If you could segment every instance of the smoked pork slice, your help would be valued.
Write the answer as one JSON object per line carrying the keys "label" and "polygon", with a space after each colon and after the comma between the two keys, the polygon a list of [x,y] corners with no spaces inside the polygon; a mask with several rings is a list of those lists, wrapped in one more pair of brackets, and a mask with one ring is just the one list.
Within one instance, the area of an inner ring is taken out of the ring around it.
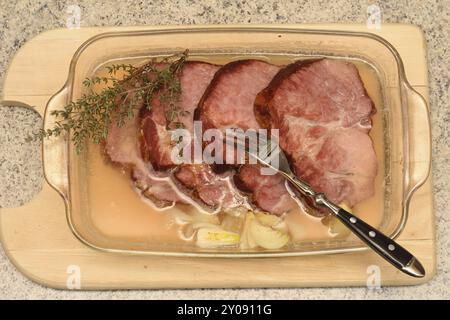
{"label": "smoked pork slice", "polygon": [[257,60],[240,60],[224,65],[215,75],[196,110],[196,119],[201,120],[204,131],[210,128],[223,129],[229,128],[254,129],[258,129],[259,125],[256,120],[253,111],[254,101],[257,94],[266,87],[273,77],[278,72],[279,67]]}
{"label": "smoked pork slice", "polygon": [[344,201],[351,206],[373,195],[375,177],[377,173],[377,161],[372,141],[368,134],[371,127],[371,115],[374,111],[374,106],[365,89],[355,65],[350,62],[328,59],[295,62],[283,69],[276,75],[267,88],[258,95],[255,104],[255,112],[259,123],[265,128],[279,128],[280,146],[290,159],[292,168],[297,176],[307,181],[317,191],[325,193],[329,199],[337,203]]}
{"label": "smoked pork slice", "polygon": [[108,136],[105,142],[105,150],[111,161],[131,170],[132,177],[135,185],[141,192],[146,197],[152,201],[154,205],[160,208],[168,207],[172,206],[175,202],[186,202],[178,194],[173,186],[167,178],[161,178],[156,176],[151,167],[141,156],[139,133],[139,118],[136,111],[133,119],[128,119],[123,126],[119,127],[114,123],[110,126]]}
{"label": "smoked pork slice", "polygon": [[[223,130],[229,128],[252,129],[256,130],[260,128],[254,114],[254,102],[257,94],[266,87],[280,68],[259,60],[240,60],[223,66],[216,74],[202,99],[196,112],[196,118],[202,121],[204,130],[214,128]],[[286,189],[284,180],[280,175],[270,176],[261,175],[259,166],[249,165],[242,165],[234,180],[238,188],[246,193],[250,193],[251,202],[260,209],[276,214],[281,214],[294,208],[296,204]]]}
{"label": "smoked pork slice", "polygon": [[232,171],[228,171],[220,174],[213,171],[212,167],[207,164],[193,164],[189,165],[183,165],[179,167],[175,173],[176,178],[193,198],[199,199],[208,206],[217,210],[224,209],[230,209],[242,206],[246,206],[247,200],[235,190],[233,183]]}
{"label": "smoked pork slice", "polygon": [[[138,110],[144,108],[144,103],[143,99],[139,99],[132,118],[126,120],[122,126],[118,126],[114,118],[109,128],[108,135],[105,141],[105,153],[113,163],[117,164],[131,171],[131,177],[135,187],[158,208],[164,208],[171,207],[176,202],[186,203],[186,199],[180,196],[175,187],[169,178],[160,177],[156,174],[151,166],[143,159],[141,151],[140,126],[140,119]],[[123,103],[124,96],[118,96],[116,103]],[[125,87],[129,89],[134,88],[131,83],[125,83]],[[132,99],[132,96],[128,96],[127,99]],[[150,72],[149,77],[154,76]],[[140,85],[137,82],[135,86]],[[160,67],[165,66],[161,64]]]}
{"label": "smoked pork slice", "polygon": [[262,175],[260,171],[261,167],[257,165],[244,165],[240,167],[238,174],[234,176],[234,181],[236,185],[241,191],[249,193],[251,196],[252,203],[256,205],[258,208],[276,215],[281,215],[284,213],[288,212],[297,206],[297,204],[286,189],[285,180],[280,174],[272,175]]}
{"label": "smoked pork slice", "polygon": [[[176,166],[171,159],[171,153],[173,149],[174,141],[172,141],[171,130],[177,128],[176,125],[180,126],[188,130],[193,133],[193,119],[194,111],[197,105],[219,66],[203,62],[189,61],[184,63],[179,78],[181,89],[180,100],[177,104],[177,109],[173,111],[173,106],[160,99],[161,93],[155,93],[155,97],[151,100],[151,109],[143,108],[141,114],[141,121],[142,133],[144,140],[144,157],[148,159],[152,164],[154,169],[158,171],[164,171]],[[176,119],[171,119],[171,112],[177,113]],[[170,122],[176,120],[177,124]]]}
{"label": "smoked pork slice", "polygon": [[[236,194],[230,182],[231,178],[225,175],[219,175],[213,172],[209,165],[203,164],[187,164],[175,165],[171,159],[171,155],[174,143],[171,138],[171,130],[166,115],[168,107],[157,98],[152,101],[152,110],[142,109],[141,116],[142,134],[145,142],[144,147],[145,157],[149,159],[155,169],[162,172],[173,169],[171,175],[178,190],[189,197],[203,209],[210,211],[225,208],[235,208],[244,202],[242,196]],[[177,121],[181,122],[183,128],[189,130],[192,138],[194,133],[193,122],[194,111],[206,89],[210,83],[219,66],[207,63],[191,61],[184,64],[180,75],[181,93]]]}

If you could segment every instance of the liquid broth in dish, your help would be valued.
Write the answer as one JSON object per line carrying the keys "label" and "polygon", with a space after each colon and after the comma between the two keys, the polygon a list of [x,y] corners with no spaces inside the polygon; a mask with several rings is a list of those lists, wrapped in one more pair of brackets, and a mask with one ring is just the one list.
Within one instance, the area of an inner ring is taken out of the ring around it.
{"label": "liquid broth in dish", "polygon": [[[156,209],[133,189],[129,171],[112,164],[106,159],[101,146],[89,143],[87,155],[90,173],[87,177],[90,217],[95,228],[105,236],[123,240],[157,244],[159,243],[181,245],[191,244],[186,239],[182,226],[177,223],[176,217],[183,213],[194,214],[194,210],[185,205],[178,204],[171,208],[163,210]],[[377,111],[372,117],[372,128],[370,132],[377,157],[378,170],[375,182],[375,195],[355,205],[352,209],[355,214],[375,227],[379,226],[383,219],[384,205],[384,156],[382,112],[383,102],[380,85],[376,72],[371,66],[356,60],[351,60],[357,67],[362,80],[369,96],[374,103]],[[348,232],[333,234],[328,223],[324,223],[323,218],[314,217],[306,213],[300,208],[287,213],[284,217],[290,238],[289,246],[295,243],[327,241],[348,236]],[[299,58],[273,57],[260,57],[273,64],[282,65],[290,63]],[[209,57],[191,57],[192,60],[199,60],[219,64],[223,64],[230,61],[229,57]],[[242,232],[242,218],[233,231]],[[119,61],[123,63],[139,64],[139,61]],[[104,75],[103,67],[94,76],[100,76]],[[204,216],[204,220],[208,221],[215,218]],[[231,60],[238,60],[245,57],[235,57]]]}

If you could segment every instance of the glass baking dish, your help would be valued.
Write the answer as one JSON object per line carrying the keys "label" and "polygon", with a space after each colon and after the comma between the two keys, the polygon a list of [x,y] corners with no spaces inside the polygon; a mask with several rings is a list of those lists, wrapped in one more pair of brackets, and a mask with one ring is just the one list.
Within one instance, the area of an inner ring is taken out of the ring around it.
{"label": "glass baking dish", "polygon": [[[409,200],[414,192],[428,177],[430,166],[430,132],[418,132],[416,124],[425,121],[429,129],[428,109],[425,100],[408,85],[401,59],[396,50],[384,39],[372,34],[355,32],[308,30],[291,27],[240,26],[221,27],[166,27],[142,31],[103,33],[90,39],[77,50],[71,62],[68,78],[62,89],[51,98],[47,105],[44,118],[44,128],[50,128],[54,125],[50,112],[80,97],[83,92],[82,82],[108,63],[119,61],[140,61],[147,58],[168,56],[189,49],[191,59],[209,60],[225,62],[245,58],[255,58],[284,63],[299,59],[322,57],[350,60],[371,70],[376,77],[379,96],[375,103],[380,120],[382,148],[377,151],[380,166],[384,168],[382,177],[383,193],[381,203],[377,204],[382,211],[380,220],[376,224],[381,231],[393,238],[400,234],[408,217]],[[185,256],[248,257],[291,256],[362,250],[366,247],[355,237],[344,239],[301,241],[283,249],[275,250],[243,250],[235,248],[201,249],[190,243],[176,243],[159,236],[147,237],[140,230],[126,234],[108,232],[101,228],[95,218],[96,208],[93,199],[109,197],[107,193],[91,187],[89,178],[95,174],[95,168],[88,159],[90,147],[82,155],[77,155],[67,135],[45,140],[43,144],[43,156],[45,177],[49,184],[58,191],[65,201],[68,224],[73,232],[85,245],[109,252]],[[426,153],[415,151],[418,145],[425,146]],[[111,188],[111,208],[117,200]],[[106,186],[115,182],[103,181]],[[129,213],[123,212],[124,218]]]}

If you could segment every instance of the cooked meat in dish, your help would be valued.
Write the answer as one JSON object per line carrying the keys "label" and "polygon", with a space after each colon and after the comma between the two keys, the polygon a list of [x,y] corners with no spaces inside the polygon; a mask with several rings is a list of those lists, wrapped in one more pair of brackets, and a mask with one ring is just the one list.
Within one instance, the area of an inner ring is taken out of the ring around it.
{"label": "cooked meat in dish", "polygon": [[151,200],[158,207],[165,207],[173,205],[176,202],[185,202],[173,188],[168,181],[157,177],[150,165],[141,158],[139,132],[139,118],[137,113],[134,118],[125,122],[123,126],[119,127],[114,123],[110,126],[108,137],[105,142],[105,150],[110,159],[114,162],[130,169],[132,173],[132,177],[135,182],[135,186],[142,191],[142,194]]}
{"label": "cooked meat in dish", "polygon": [[[203,95],[196,111],[196,120],[201,120],[204,131],[211,128],[223,129],[229,127],[248,129],[257,126],[253,111],[254,100],[257,93],[267,85],[279,68],[264,62],[255,60],[243,60],[226,64],[217,71]],[[235,190],[232,177],[232,172],[226,171],[217,174],[209,165],[203,164],[201,165],[188,165],[182,166],[176,171],[175,176],[190,192],[206,204],[213,207],[232,208],[243,204],[245,199]]]}
{"label": "cooked meat in dish", "polygon": [[346,202],[350,207],[373,195],[377,166],[376,157],[372,141],[368,134],[371,128],[371,114],[376,110],[366,92],[356,67],[352,63],[328,59],[298,61],[283,68],[259,60],[242,60],[229,63],[221,67],[209,63],[193,61],[186,62],[180,72],[181,94],[174,119],[170,115],[173,104],[161,98],[163,91],[153,95],[150,108],[146,108],[142,100],[139,113],[121,127],[112,124],[105,145],[106,153],[112,161],[130,169],[135,186],[158,207],[168,207],[178,202],[191,204],[216,211],[244,206],[248,207],[249,202],[255,207],[276,215],[281,215],[297,207],[297,203],[288,192],[284,178],[278,174],[270,176],[262,175],[259,165],[231,165],[187,164],[175,165],[170,158],[174,143],[171,137],[173,130],[180,127],[187,129],[193,138],[194,119],[202,122],[203,131],[214,128],[223,131],[228,128],[253,129],[279,129],[280,146],[286,154],[296,175],[305,180],[316,190],[325,193],[329,199],[337,203]]}
{"label": "cooked meat in dish", "polygon": [[[193,119],[194,111],[204,92],[219,67],[208,63],[191,61],[184,64],[180,76],[181,93],[179,105],[179,110],[171,110],[172,107],[170,103],[158,99],[158,94],[151,102],[151,110],[143,108],[141,111],[141,122],[142,132],[144,139],[144,153],[156,170],[166,170],[175,166],[171,159],[171,154],[173,147],[173,143],[170,129],[175,129],[174,125],[180,125],[192,133],[193,131]],[[171,123],[172,120],[176,120],[177,124]],[[176,114],[176,119],[170,119]]]}
{"label": "cooked meat in dish", "polygon": [[351,206],[373,195],[374,191],[374,181],[377,171],[376,157],[372,141],[368,134],[371,127],[370,115],[374,112],[374,106],[366,92],[356,67],[352,63],[328,59],[301,61],[292,64],[283,69],[276,75],[267,88],[258,95],[255,104],[255,113],[260,124],[265,127],[280,128],[280,146],[288,156],[296,175],[310,183],[315,190],[325,193],[329,199],[337,203],[344,201]]}
{"label": "cooked meat in dish", "polygon": [[236,185],[241,191],[249,193],[253,204],[262,209],[276,215],[280,215],[289,211],[296,207],[297,203],[293,199],[286,189],[285,180],[280,174],[272,175],[261,175],[260,166],[256,165],[244,165],[240,167],[238,174],[233,177]]}
{"label": "cooked meat in dish", "polygon": [[[223,175],[218,175],[213,172],[209,165],[203,164],[183,164],[176,166],[172,177],[178,191],[190,197],[192,201],[197,202],[206,210],[237,207],[243,203],[242,197],[235,192],[233,186],[229,183],[230,178]],[[152,102],[151,110],[141,109],[141,124],[144,141],[143,152],[156,170],[164,172],[175,167],[171,159],[171,153],[173,149],[173,142],[171,138],[171,130],[177,128],[170,126],[168,115],[170,106],[156,98]],[[181,93],[179,106],[180,110],[177,110],[177,121],[182,124],[181,127],[190,131],[192,138],[194,133],[193,123],[194,111],[205,91],[219,67],[208,63],[191,61],[184,64],[180,76]]]}
{"label": "cooked meat in dish", "polygon": [[233,176],[231,170],[220,174],[213,171],[212,167],[207,164],[192,164],[190,165],[181,165],[174,174],[178,181],[183,184],[183,185],[192,196],[199,199],[205,204],[216,209],[228,209],[246,205],[246,199],[236,192],[233,183]]}
{"label": "cooked meat in dish", "polygon": [[220,66],[201,62],[185,62],[180,80],[182,90],[181,93],[181,107],[183,112],[180,119],[186,129],[193,133],[193,121],[195,109],[197,108],[199,102]]}
{"label": "cooked meat in dish", "polygon": [[[226,64],[217,72],[201,101],[196,112],[196,118],[202,121],[204,130],[211,128],[224,129],[228,128],[255,129],[260,128],[254,114],[254,102],[257,94],[266,87],[280,68],[265,62],[257,60],[241,60]],[[242,191],[251,193],[250,200],[260,209],[274,213],[281,214],[295,207],[295,203],[286,190],[284,180],[279,175],[273,176],[261,176],[259,168],[252,165],[243,165],[239,170],[238,176],[244,171],[241,177],[234,180],[241,182],[236,185]],[[255,186],[254,189],[247,186]]]}
{"label": "cooked meat in dish", "polygon": [[201,120],[203,125],[204,130],[211,128],[223,129],[228,128],[256,129],[260,127],[255,118],[253,110],[254,102],[256,95],[263,89],[264,89],[278,71],[279,67],[257,60],[241,60],[226,64],[217,72],[202,99],[196,112],[196,119]]}
{"label": "cooked meat in dish", "polygon": [[[140,133],[140,120],[139,113],[135,112],[133,118],[125,121],[123,125],[119,127],[116,122],[113,121],[110,126],[107,138],[105,140],[105,153],[112,162],[130,170],[135,187],[140,190],[141,194],[150,200],[157,207],[161,208],[170,207],[176,202],[185,203],[187,198],[182,196],[177,192],[169,178],[160,177],[153,169],[152,166],[143,159],[141,151],[142,147],[142,141]],[[144,108],[144,100],[139,98],[137,107]],[[123,97],[119,96],[115,103],[120,103]],[[131,84],[127,85],[132,88]]]}

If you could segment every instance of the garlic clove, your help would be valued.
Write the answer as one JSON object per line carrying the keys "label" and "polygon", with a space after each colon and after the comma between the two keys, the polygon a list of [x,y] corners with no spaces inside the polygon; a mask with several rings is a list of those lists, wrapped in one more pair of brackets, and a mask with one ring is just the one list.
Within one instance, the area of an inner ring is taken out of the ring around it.
{"label": "garlic clove", "polygon": [[219,247],[235,245],[239,244],[240,240],[240,235],[236,233],[227,231],[217,228],[200,228],[197,232],[197,245],[202,248],[215,248]]}
{"label": "garlic clove", "polygon": [[290,239],[288,234],[280,230],[277,230],[270,227],[262,224],[256,219],[251,222],[250,226],[249,231],[250,236],[252,237],[256,244],[266,249],[278,249],[286,245]]}

